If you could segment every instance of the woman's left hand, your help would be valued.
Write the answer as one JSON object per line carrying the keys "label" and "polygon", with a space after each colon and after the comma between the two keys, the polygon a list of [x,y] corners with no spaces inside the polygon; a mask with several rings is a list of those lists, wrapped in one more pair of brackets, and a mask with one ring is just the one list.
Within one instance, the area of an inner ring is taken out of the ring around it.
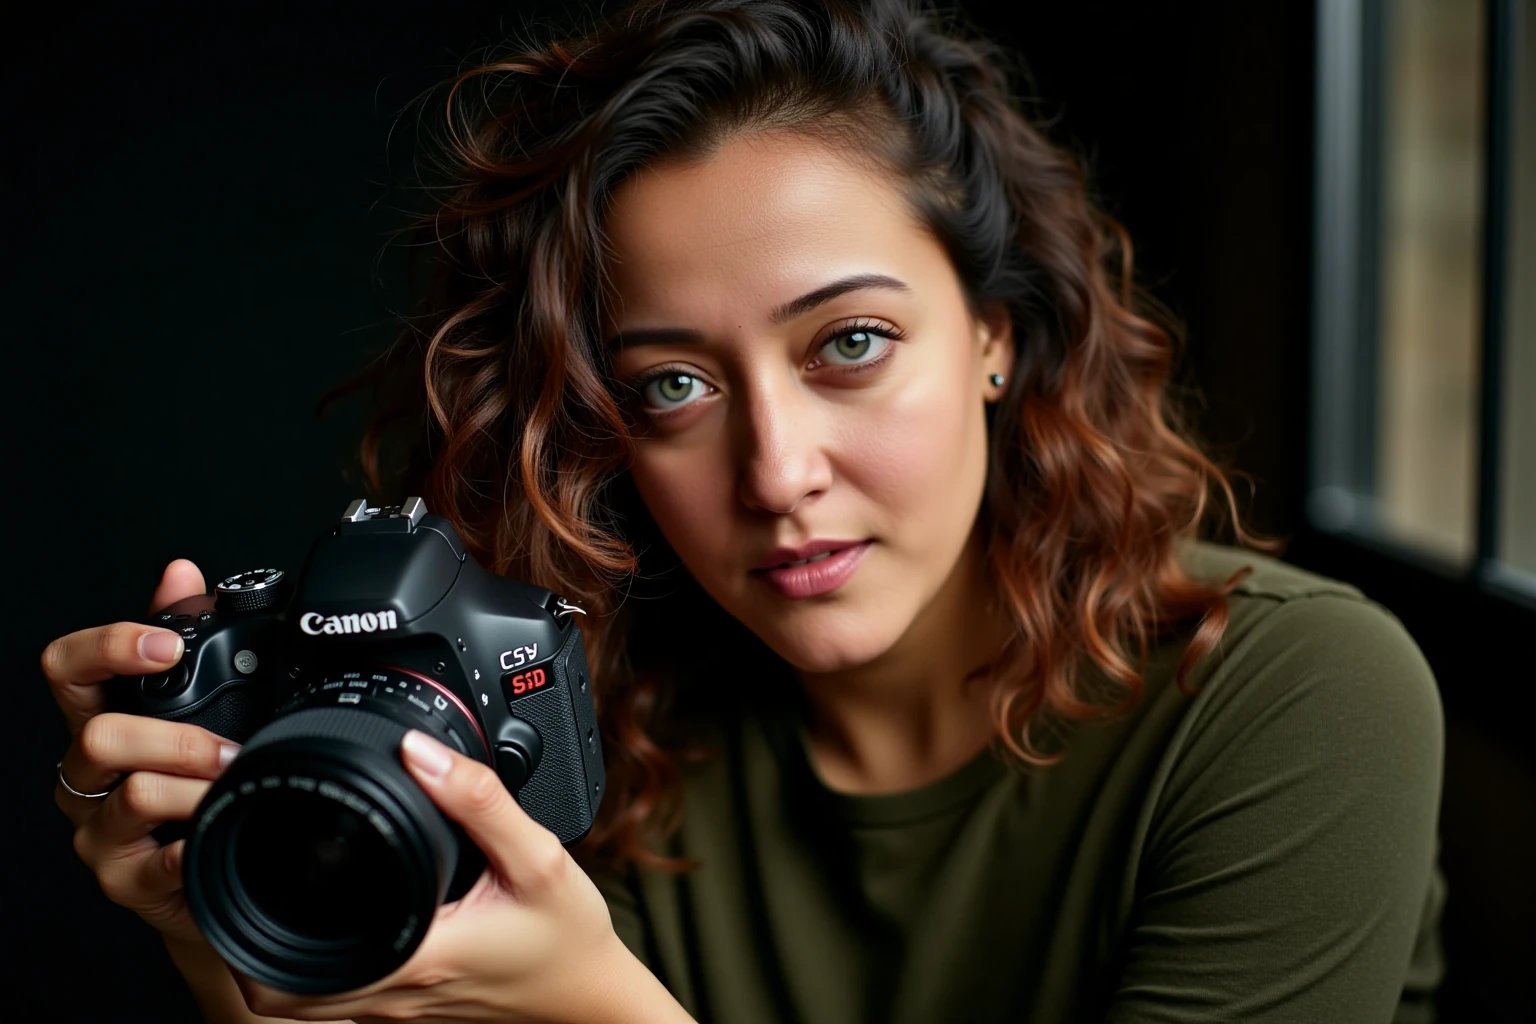
{"label": "woman's left hand", "polygon": [[528,817],[489,767],[457,754],[422,733],[411,730],[401,744],[402,760],[416,781],[446,815],[460,823],[488,858],[486,870],[463,899],[440,907],[419,949],[399,970],[367,987],[331,996],[301,996],[270,988],[236,974],[250,1009],[260,1014],[301,1020],[526,1021],[685,1021],[692,1020],[616,935],[602,894],[551,833]]}

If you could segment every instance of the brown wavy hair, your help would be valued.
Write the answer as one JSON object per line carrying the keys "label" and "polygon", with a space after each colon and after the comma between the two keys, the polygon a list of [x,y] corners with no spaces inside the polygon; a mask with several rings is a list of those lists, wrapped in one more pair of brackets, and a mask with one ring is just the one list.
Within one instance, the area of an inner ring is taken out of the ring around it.
{"label": "brown wavy hair", "polygon": [[[1217,584],[1190,578],[1175,547],[1220,517],[1244,544],[1270,547],[1243,531],[1229,479],[1184,427],[1169,384],[1177,342],[1133,285],[1131,248],[1124,231],[1094,205],[1080,164],[1036,129],[1012,102],[1005,54],[910,0],[644,0],[561,41],[526,46],[466,70],[444,85],[430,208],[416,226],[431,273],[423,305],[391,350],[364,375],[391,396],[363,442],[363,459],[374,493],[421,492],[489,569],[554,589],[586,607],[583,626],[608,762],[609,795],[582,852],[591,859],[665,865],[656,845],[680,820],[680,762],[724,688],[707,680],[784,672],[784,662],[707,596],[679,565],[629,482],[631,396],[615,382],[599,330],[603,286],[603,217],[615,188],[638,168],[665,159],[698,158],[735,133],[754,130],[804,131],[841,137],[878,156],[952,260],[973,309],[1003,302],[1012,316],[1017,356],[1003,399],[988,408],[990,458],[981,525],[997,597],[1017,627],[985,672],[1000,747],[1026,763],[1052,763],[1036,744],[1040,727],[1114,713],[1139,699],[1149,644],[1179,626],[1194,627],[1176,673],[1181,688],[1193,663],[1212,650],[1227,624],[1227,596],[1243,574]],[[403,423],[410,448],[398,461],[403,489],[380,480],[380,455],[391,423]],[[1111,692],[1087,684],[1088,662],[1112,682]]]}

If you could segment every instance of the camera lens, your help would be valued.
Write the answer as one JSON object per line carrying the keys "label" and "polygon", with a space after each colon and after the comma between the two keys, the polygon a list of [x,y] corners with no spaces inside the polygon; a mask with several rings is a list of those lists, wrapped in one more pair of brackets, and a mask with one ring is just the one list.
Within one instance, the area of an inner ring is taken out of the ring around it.
{"label": "camera lens", "polygon": [[411,779],[398,758],[399,742],[408,728],[419,728],[470,755],[485,758],[477,726],[443,687],[404,669],[330,675],[316,682],[254,736],[208,793],[194,816],[186,853],[185,892],[194,917],[216,951],[239,970],[266,984],[295,993],[324,994],[351,990],[386,976],[410,957],[455,878],[478,866],[477,852]]}
{"label": "camera lens", "polygon": [[407,865],[368,818],[338,802],[311,793],[293,792],[280,797],[258,794],[232,833],[232,878],[253,910],[269,919],[274,927],[321,942],[356,941],[386,930],[408,917],[409,911],[392,884]]}

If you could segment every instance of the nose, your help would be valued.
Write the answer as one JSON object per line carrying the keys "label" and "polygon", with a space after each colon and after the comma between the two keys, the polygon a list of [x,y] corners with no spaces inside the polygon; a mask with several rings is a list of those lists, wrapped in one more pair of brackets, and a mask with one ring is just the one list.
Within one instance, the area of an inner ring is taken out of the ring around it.
{"label": "nose", "polygon": [[747,386],[744,400],[737,405],[736,430],[738,436],[740,500],[748,507],[786,515],[807,500],[823,493],[832,483],[832,466],[827,454],[828,426],[812,398],[792,382],[774,384],[758,381]]}

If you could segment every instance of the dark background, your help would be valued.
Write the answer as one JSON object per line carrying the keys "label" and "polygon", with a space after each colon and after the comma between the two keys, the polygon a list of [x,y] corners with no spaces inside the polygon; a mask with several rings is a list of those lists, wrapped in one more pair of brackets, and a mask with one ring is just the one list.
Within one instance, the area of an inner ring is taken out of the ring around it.
{"label": "dark background", "polygon": [[[140,614],[166,561],[191,556],[212,579],[255,563],[296,564],[318,528],[362,489],[351,458],[365,406],[354,400],[317,419],[315,398],[389,342],[402,301],[400,253],[387,245],[409,179],[411,124],[390,129],[403,106],[473,51],[524,27],[554,5],[378,2],[351,14],[330,7],[185,10],[69,3],[34,9],[6,46],[3,309],[11,559],[5,634],[7,819],[0,829],[6,933],[5,1018],[54,1021],[194,1020],[196,1015],[150,929],[104,899],[71,851],[67,824],[51,804],[53,766],[68,740],[36,665],[46,641],[70,630]],[[1254,477],[1253,523],[1292,540],[1292,560],[1357,583],[1404,618],[1435,666],[1449,716],[1443,858],[1450,881],[1443,1020],[1531,1020],[1533,1000],[1522,974],[1533,955],[1536,767],[1510,704],[1529,663],[1509,660],[1527,619],[1454,583],[1433,583],[1384,559],[1307,532],[1302,521],[1307,431],[1312,35],[1311,4],[1094,0],[1082,3],[969,3],[974,20],[1025,55],[1050,132],[1086,157],[1104,202],[1132,230],[1143,280],[1189,327],[1181,378],[1205,394],[1196,420],[1214,448]]]}

